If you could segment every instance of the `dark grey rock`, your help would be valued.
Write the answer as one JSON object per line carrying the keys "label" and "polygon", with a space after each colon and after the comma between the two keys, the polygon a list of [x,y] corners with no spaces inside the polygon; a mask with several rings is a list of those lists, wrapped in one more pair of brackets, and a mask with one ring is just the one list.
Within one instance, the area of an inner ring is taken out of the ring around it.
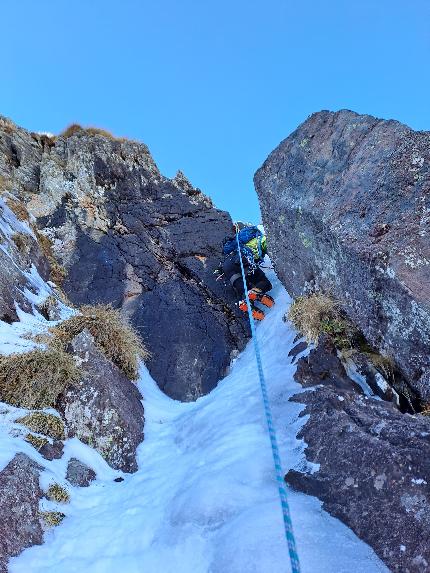
{"label": "dark grey rock", "polygon": [[38,451],[43,457],[49,461],[56,459],[60,459],[62,457],[64,449],[64,444],[60,441],[55,441],[52,443],[49,442],[43,445]]}
{"label": "dark grey rock", "polygon": [[[327,347],[318,347],[305,359],[300,359],[295,379],[306,387],[314,387],[313,391],[294,396],[293,400],[307,405],[302,415],[309,416],[298,436],[308,444],[305,452],[308,460],[319,465],[319,470],[309,475],[296,471],[289,471],[285,479],[294,488],[321,499],[326,510],[349,526],[358,536],[372,546],[391,571],[401,573],[422,573],[430,571],[430,422],[425,416],[402,414],[390,403],[367,398],[357,393],[337,357]],[[329,367],[327,375],[321,375]]]}
{"label": "dark grey rock", "polygon": [[312,355],[313,359],[303,358],[298,361],[296,377],[303,386],[314,386],[315,384],[326,385],[342,391],[352,391],[358,394],[363,394],[361,387],[347,376],[345,369],[338,357],[336,350],[332,342],[328,336],[322,336],[316,349],[312,350]]}
{"label": "dark grey rock", "polygon": [[292,359],[291,361],[294,362],[297,356],[302,352],[306,350],[308,345],[305,341],[300,341],[290,350],[288,354]]}
{"label": "dark grey rock", "polygon": [[18,128],[4,126],[0,121],[0,175],[14,182],[14,188],[36,219],[39,229],[53,239],[54,253],[68,272],[63,288],[73,304],[111,303],[122,309],[142,335],[151,354],[147,366],[160,387],[174,399],[192,400],[211,390],[227,372],[231,356],[243,348],[249,335],[246,317],[237,309],[232,292],[214,279],[213,272],[221,259],[222,239],[231,232],[232,220],[227,213],[214,208],[211,202],[179,172],[173,180],[161,175],[146,146],[139,143],[88,134],[84,129],[68,139],[60,137],[53,141]]}
{"label": "dark grey rock", "polygon": [[13,459],[0,473],[0,573],[7,573],[8,569],[7,564],[10,558],[17,555],[26,548],[36,544],[41,544],[43,539],[43,531],[39,519],[39,500],[44,496],[39,486],[39,475],[42,468],[23,453],[15,455]]}
{"label": "dark grey rock", "polygon": [[430,243],[429,239],[430,187],[430,133],[414,132],[405,125],[343,110],[336,113],[325,111],[313,115],[275,149],[255,175],[255,183],[262,209],[263,220],[269,239],[268,247],[278,275],[290,293],[295,296],[316,288],[329,291],[342,302],[348,315],[360,328],[370,343],[383,353],[392,356],[412,387],[421,392],[420,384],[413,385],[430,366]]}
{"label": "dark grey rock", "polygon": [[423,373],[423,375],[415,382],[414,382],[413,386],[416,391],[422,398],[426,405],[430,405],[430,369]]}
{"label": "dark grey rock", "polygon": [[68,464],[66,478],[73,486],[84,487],[88,487],[92,481],[96,478],[96,473],[90,468],[79,460],[75,458],[71,458]]}
{"label": "dark grey rock", "polygon": [[112,363],[98,350],[90,333],[86,329],[74,338],[71,344],[71,349],[83,371],[83,376],[79,383],[69,386],[60,398],[57,406],[63,417],[68,437],[75,436],[85,443],[96,449],[113,468],[129,472],[137,471],[136,450],[143,439],[144,411],[141,401],[141,396],[135,385]]}

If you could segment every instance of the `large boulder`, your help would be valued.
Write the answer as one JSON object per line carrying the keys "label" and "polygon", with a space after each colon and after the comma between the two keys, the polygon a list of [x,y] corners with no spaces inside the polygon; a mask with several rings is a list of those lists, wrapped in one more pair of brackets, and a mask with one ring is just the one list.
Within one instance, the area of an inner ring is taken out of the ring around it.
{"label": "large boulder", "polygon": [[13,181],[13,191],[23,200],[42,233],[51,241],[53,253],[67,272],[63,287],[71,301],[76,304],[110,303],[122,309],[142,335],[151,354],[148,364],[151,374],[166,393],[177,399],[192,400],[211,390],[226,373],[233,355],[243,348],[249,334],[246,318],[237,308],[231,291],[215,280],[213,273],[219,262],[223,237],[231,233],[231,217],[225,212],[215,209],[210,201],[179,172],[172,180],[161,175],[145,145],[88,130],[79,130],[67,137],[47,138],[8,124],[0,123],[0,175],[7,181]]}
{"label": "large boulder", "polygon": [[420,398],[428,402],[430,394],[427,390],[430,353],[430,133],[414,131],[395,121],[386,121],[344,110],[336,113],[325,111],[313,115],[273,151],[254,177],[261,205],[263,221],[269,237],[269,251],[280,278],[291,294],[295,296],[319,288],[330,292],[343,303],[345,310],[371,343],[383,353],[392,357]]}
{"label": "large boulder", "polygon": [[307,445],[305,452],[307,459],[319,468],[311,474],[291,470],[286,477],[287,482],[294,488],[321,499],[326,510],[344,522],[362,539],[372,546],[391,571],[401,573],[422,573],[430,571],[430,418],[402,414],[393,404],[365,397],[348,377],[334,349],[323,343],[299,361],[295,379],[306,388],[313,388],[292,398],[307,406],[301,415],[307,417],[299,436]]}
{"label": "large boulder", "polygon": [[98,451],[113,468],[129,472],[137,471],[136,450],[143,439],[144,411],[141,401],[142,397],[134,384],[96,347],[93,336],[85,329],[72,340],[70,349],[82,370],[83,375],[78,383],[68,386],[59,399],[57,406],[65,421],[67,437],[75,436]]}
{"label": "large boulder", "polygon": [[39,501],[43,495],[39,485],[39,475],[42,468],[23,453],[15,455],[13,459],[0,473],[0,573],[8,573],[7,564],[10,558],[19,554],[24,549],[33,545],[42,543],[43,537],[43,530],[39,520]]}

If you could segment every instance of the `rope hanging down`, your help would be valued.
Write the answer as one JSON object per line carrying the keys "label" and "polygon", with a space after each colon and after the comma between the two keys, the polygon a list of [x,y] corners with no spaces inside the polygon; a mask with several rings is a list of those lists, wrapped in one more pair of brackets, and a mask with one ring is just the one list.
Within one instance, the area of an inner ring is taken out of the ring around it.
{"label": "rope hanging down", "polygon": [[257,365],[266,418],[270,439],[277,481],[283,516],[285,532],[289,551],[292,573],[300,573],[300,565],[293,530],[285,483],[283,477],[279,452],[268,395],[267,388],[264,376],[260,352],[249,298],[245,272],[242,258],[237,225],[236,228],[236,238],[246,299],[249,319],[256,357]]}

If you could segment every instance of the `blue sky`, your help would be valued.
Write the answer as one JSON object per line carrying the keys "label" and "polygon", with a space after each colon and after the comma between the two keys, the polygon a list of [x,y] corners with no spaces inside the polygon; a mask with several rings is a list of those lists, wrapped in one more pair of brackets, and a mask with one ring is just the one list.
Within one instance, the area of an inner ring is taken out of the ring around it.
{"label": "blue sky", "polygon": [[347,108],[385,118],[399,119],[416,129],[430,130],[430,2],[426,0],[300,0],[87,0],[22,0],[2,3],[1,11],[3,23],[0,45],[1,66],[0,113],[29,129],[58,132],[72,122],[98,126],[146,142],[164,175],[172,177],[179,168],[221,208],[229,210],[236,219],[259,220],[259,209],[251,178],[271,150],[315,110]]}

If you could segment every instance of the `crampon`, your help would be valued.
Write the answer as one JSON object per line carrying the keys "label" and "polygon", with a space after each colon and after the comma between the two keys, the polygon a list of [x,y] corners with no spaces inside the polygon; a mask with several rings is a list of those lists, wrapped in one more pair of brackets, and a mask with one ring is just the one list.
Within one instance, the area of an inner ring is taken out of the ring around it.
{"label": "crampon", "polygon": [[249,298],[251,302],[256,301],[260,303],[269,308],[271,308],[275,303],[274,299],[269,295],[265,293],[263,293],[255,289],[251,289],[248,293]]}
{"label": "crampon", "polygon": [[[251,303],[251,309],[253,318],[260,321],[264,319],[265,317],[265,313],[261,310],[257,308]],[[238,306],[241,311],[246,312],[248,311],[248,308],[246,300],[241,300],[243,301],[240,301]]]}

